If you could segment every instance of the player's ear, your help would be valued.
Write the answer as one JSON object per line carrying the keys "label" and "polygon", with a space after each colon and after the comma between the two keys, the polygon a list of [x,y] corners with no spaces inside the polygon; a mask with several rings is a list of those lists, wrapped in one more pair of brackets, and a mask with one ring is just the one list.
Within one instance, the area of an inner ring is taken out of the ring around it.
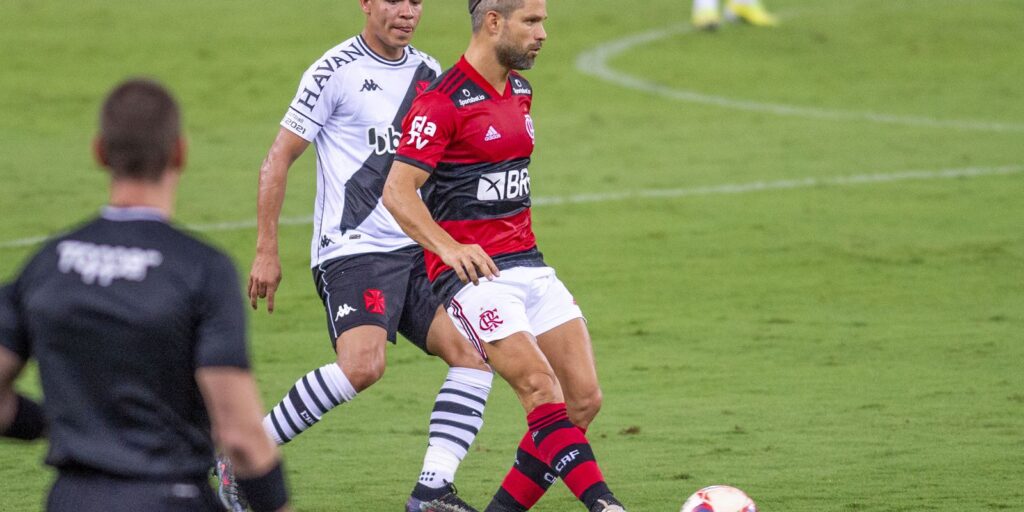
{"label": "player's ear", "polygon": [[504,19],[502,15],[496,11],[492,10],[486,13],[483,25],[490,35],[494,36],[498,36],[501,32],[504,23]]}
{"label": "player's ear", "polygon": [[361,8],[364,13],[364,14],[369,15],[370,13],[370,5],[369,5],[372,0],[360,0],[360,2]]}
{"label": "player's ear", "polygon": [[185,167],[187,159],[187,139],[183,136],[179,136],[173,146],[168,167],[181,172]]}
{"label": "player's ear", "polygon": [[94,159],[101,167],[105,168],[109,167],[107,156],[103,147],[103,143],[101,138],[98,134],[93,140],[92,145],[92,150]]}

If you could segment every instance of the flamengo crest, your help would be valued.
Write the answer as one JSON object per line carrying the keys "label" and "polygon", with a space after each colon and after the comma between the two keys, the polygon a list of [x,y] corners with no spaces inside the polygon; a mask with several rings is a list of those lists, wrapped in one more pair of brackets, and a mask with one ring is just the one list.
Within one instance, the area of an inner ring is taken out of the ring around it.
{"label": "flamengo crest", "polygon": [[497,308],[483,311],[480,315],[479,328],[487,332],[492,332],[499,326],[503,324],[503,320],[500,319]]}

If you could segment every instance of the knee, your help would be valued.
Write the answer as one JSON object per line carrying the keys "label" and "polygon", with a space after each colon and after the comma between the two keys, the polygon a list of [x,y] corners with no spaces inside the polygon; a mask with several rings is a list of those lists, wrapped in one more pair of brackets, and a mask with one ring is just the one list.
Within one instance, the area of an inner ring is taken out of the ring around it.
{"label": "knee", "polygon": [[383,361],[339,361],[339,364],[352,386],[357,392],[361,392],[380,380],[383,376],[385,371],[385,365]]}
{"label": "knee", "polygon": [[540,405],[547,403],[561,402],[563,399],[560,391],[557,385],[557,380],[552,372],[542,372],[538,371],[527,374],[516,381],[514,387],[525,409],[529,411]]}
{"label": "knee", "polygon": [[470,368],[485,371],[490,371],[490,367],[485,363],[483,358],[477,350],[467,341],[462,343],[453,340],[452,342],[445,343],[440,346],[436,355],[442,359],[449,367],[458,368]]}
{"label": "knee", "polygon": [[570,420],[579,427],[586,429],[596,416],[602,407],[603,397],[601,389],[596,387],[579,397],[575,397],[567,403],[567,410]]}

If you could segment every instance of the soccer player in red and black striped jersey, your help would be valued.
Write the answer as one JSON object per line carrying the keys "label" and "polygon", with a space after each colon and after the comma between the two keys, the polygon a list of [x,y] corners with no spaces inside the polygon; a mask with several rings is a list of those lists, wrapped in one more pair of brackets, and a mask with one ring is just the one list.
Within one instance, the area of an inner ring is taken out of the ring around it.
{"label": "soccer player in red and black striped jersey", "polygon": [[543,24],[547,16],[545,0],[470,0],[474,34],[463,57],[414,102],[404,121],[402,140],[385,187],[383,201],[406,233],[426,249],[427,272],[457,327],[484,351],[492,367],[511,384],[527,413],[528,429],[520,444],[516,463],[486,510],[490,512],[525,511],[535,505],[557,474],[591,512],[620,512],[625,510],[607,487],[584,432],[600,407],[601,397],[589,335],[580,308],[538,250],[531,224],[529,166],[536,136],[531,116],[532,86],[516,71],[530,69],[547,36]]}

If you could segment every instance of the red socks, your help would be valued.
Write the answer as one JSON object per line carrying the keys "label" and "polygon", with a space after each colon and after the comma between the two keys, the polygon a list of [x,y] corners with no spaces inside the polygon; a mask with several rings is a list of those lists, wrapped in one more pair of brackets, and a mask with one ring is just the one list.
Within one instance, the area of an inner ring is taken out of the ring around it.
{"label": "red socks", "polygon": [[515,464],[506,477],[487,510],[504,510],[525,511],[532,507],[553,483],[556,475],[562,479],[573,493],[589,508],[601,497],[610,492],[594,457],[591,447],[583,432],[569,421],[564,402],[540,405],[527,415],[529,430],[520,443]]}

